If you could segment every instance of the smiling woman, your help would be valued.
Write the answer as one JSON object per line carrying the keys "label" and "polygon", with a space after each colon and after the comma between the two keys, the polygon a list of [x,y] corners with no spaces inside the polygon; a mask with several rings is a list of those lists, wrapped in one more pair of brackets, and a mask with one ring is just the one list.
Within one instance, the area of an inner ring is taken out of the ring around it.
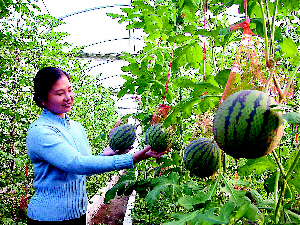
{"label": "smiling woman", "polygon": [[34,80],[34,99],[38,106],[44,108],[42,115],[30,125],[27,134],[27,153],[33,165],[34,171],[34,179],[33,186],[35,189],[35,194],[31,199],[27,210],[28,220],[28,224],[43,224],[48,221],[62,221],[62,224],[70,224],[65,222],[67,221],[71,223],[86,224],[85,214],[87,209],[86,176],[116,170],[133,168],[135,163],[150,157],[159,157],[165,153],[151,152],[150,145],[139,151],[132,153],[117,155],[118,150],[114,151],[109,147],[105,148],[102,154],[97,156],[92,154],[85,131],[82,125],[70,119],[67,114],[71,111],[74,98],[69,75],[60,69],[52,67],[46,67],[38,72]]}

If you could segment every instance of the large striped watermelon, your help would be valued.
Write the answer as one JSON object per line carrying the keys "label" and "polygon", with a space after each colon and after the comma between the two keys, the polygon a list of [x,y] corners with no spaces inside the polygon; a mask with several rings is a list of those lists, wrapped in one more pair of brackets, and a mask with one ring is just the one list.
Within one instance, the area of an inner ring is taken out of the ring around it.
{"label": "large striped watermelon", "polygon": [[163,152],[171,147],[173,142],[174,136],[173,132],[171,128],[172,127],[166,128],[165,129],[162,125],[162,123],[158,123],[150,126],[147,130],[145,136],[145,143],[151,146],[151,150],[155,152]]}
{"label": "large striped watermelon", "polygon": [[186,148],[184,154],[184,163],[186,167],[191,173],[192,174],[202,178],[208,177],[212,175],[218,170],[219,160],[219,148],[217,144],[212,140],[208,138],[200,138],[191,142]]}
{"label": "large striped watermelon", "polygon": [[283,132],[283,121],[280,112],[275,110],[275,108],[270,106],[276,104],[275,100],[263,92],[255,90],[243,90],[230,95],[219,107],[215,115],[213,127],[214,138],[221,149],[234,158],[246,158],[251,159],[261,157],[271,152],[280,142]]}
{"label": "large striped watermelon", "polygon": [[136,130],[135,126],[128,124],[124,124],[126,125],[121,125],[115,128],[110,135],[109,140],[109,145],[114,151],[119,150],[120,155],[121,154],[123,153],[132,146],[135,140],[136,136]]}

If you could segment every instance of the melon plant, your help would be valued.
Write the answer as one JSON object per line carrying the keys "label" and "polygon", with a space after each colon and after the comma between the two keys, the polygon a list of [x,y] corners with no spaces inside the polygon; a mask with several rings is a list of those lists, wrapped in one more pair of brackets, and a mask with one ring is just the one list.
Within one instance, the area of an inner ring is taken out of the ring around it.
{"label": "melon plant", "polygon": [[110,148],[114,150],[114,151],[119,150],[119,154],[121,154],[123,153],[132,146],[135,140],[136,136],[136,129],[134,125],[128,124],[124,124],[126,125],[121,125],[115,128],[110,135],[109,140],[109,144]]}
{"label": "melon plant", "polygon": [[243,158],[252,159],[261,157],[270,153],[279,143],[282,137],[284,128],[283,126],[282,113],[271,106],[276,104],[275,100],[263,92],[255,90],[243,90],[230,95],[219,107],[215,115],[213,125],[213,132],[215,140],[221,149],[228,154],[235,158]]}
{"label": "melon plant", "polygon": [[158,153],[163,152],[171,147],[174,139],[174,135],[173,131],[171,127],[167,128],[162,127],[162,123],[158,123],[150,126],[147,130],[145,136],[145,143],[151,146],[151,150]]}
{"label": "melon plant", "polygon": [[208,138],[198,138],[190,143],[186,148],[184,152],[184,162],[186,169],[190,171],[193,175],[203,178],[208,177],[212,175],[218,170],[219,162],[219,148],[217,144],[212,140]]}

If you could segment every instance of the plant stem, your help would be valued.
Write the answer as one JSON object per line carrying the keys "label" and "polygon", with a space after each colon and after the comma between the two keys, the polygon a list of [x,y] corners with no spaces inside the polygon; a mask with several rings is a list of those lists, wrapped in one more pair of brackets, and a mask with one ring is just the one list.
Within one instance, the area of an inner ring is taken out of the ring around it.
{"label": "plant stem", "polygon": [[272,48],[272,54],[273,56],[275,51],[274,50],[275,34],[275,23],[277,14],[278,4],[278,0],[275,0],[274,5],[274,9],[272,21],[272,32],[271,36]]}
{"label": "plant stem", "polygon": [[282,188],[278,202],[276,206],[275,213],[275,223],[277,224],[279,221],[280,214],[280,210],[282,207],[283,198],[286,190],[286,182],[283,183],[283,188]]}
{"label": "plant stem", "polygon": [[221,67],[220,71],[222,71],[224,67],[224,63],[225,53],[225,49],[226,45],[224,45],[222,53],[221,63]]}
{"label": "plant stem", "polygon": [[281,173],[282,174],[284,179],[285,179],[286,175],[286,174],[282,165],[277,154],[275,150],[273,151],[272,152],[272,153],[279,168]]}
{"label": "plant stem", "polygon": [[223,172],[222,171],[222,152],[220,148],[219,150],[219,173]]}
{"label": "plant stem", "polygon": [[278,190],[279,182],[280,174],[280,170],[277,169],[276,177],[275,179],[274,194],[274,208],[276,208],[278,201]]}
{"label": "plant stem", "polygon": [[269,44],[268,40],[267,29],[266,18],[265,11],[263,3],[263,1],[261,0],[260,0],[259,4],[260,2],[261,12],[263,17],[262,20],[263,18],[264,31],[265,47],[265,58],[267,64],[269,61]]}

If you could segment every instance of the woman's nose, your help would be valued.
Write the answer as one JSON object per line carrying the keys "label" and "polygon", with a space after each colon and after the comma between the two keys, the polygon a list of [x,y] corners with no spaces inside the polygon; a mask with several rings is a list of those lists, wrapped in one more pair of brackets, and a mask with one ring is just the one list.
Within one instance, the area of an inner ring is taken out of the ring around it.
{"label": "woman's nose", "polygon": [[65,96],[65,99],[63,100],[68,101],[71,99],[71,94],[67,92]]}

